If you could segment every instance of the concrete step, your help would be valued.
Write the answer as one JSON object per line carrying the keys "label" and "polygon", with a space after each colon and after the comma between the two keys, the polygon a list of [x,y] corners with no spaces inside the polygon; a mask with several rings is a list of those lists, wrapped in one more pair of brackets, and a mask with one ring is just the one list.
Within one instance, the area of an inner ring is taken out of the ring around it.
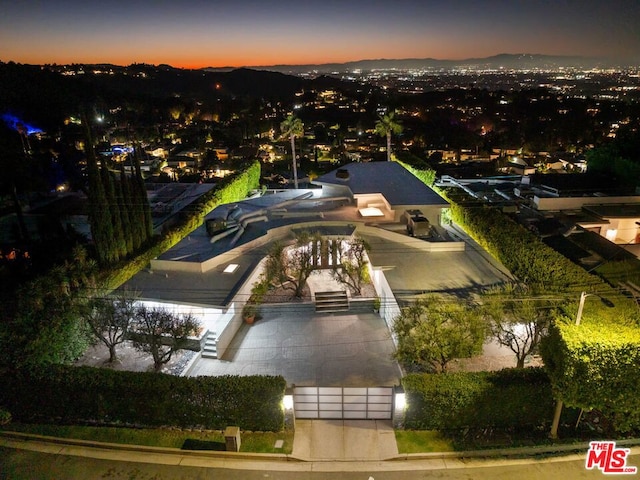
{"label": "concrete step", "polygon": [[216,332],[208,332],[202,349],[201,356],[204,358],[218,358],[217,353],[217,336]]}
{"label": "concrete step", "polygon": [[316,292],[315,297],[315,306],[316,312],[328,313],[335,312],[343,312],[349,310],[349,300],[346,291],[327,291],[325,292]]}

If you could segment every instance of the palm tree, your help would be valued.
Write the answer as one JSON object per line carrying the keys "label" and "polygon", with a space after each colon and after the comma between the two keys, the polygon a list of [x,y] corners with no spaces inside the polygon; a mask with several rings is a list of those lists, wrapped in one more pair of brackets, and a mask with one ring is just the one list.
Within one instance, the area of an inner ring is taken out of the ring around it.
{"label": "palm tree", "polygon": [[293,115],[289,115],[280,125],[281,130],[284,136],[290,137],[293,165],[294,185],[296,189],[298,188],[297,167],[295,148],[295,136],[301,137],[304,133],[304,126],[301,120]]}
{"label": "palm tree", "polygon": [[395,119],[395,112],[391,112],[387,114],[380,117],[378,121],[376,121],[375,128],[376,133],[383,137],[386,136],[387,142],[387,161],[391,161],[391,137],[392,133],[396,134],[400,134],[403,129],[402,125]]}

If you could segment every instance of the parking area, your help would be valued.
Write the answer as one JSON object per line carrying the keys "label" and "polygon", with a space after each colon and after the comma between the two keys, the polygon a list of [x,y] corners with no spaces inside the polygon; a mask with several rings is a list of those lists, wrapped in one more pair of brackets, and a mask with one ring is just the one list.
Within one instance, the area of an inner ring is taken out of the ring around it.
{"label": "parking area", "polygon": [[282,375],[289,385],[306,386],[320,385],[325,386],[391,386],[400,382],[401,374],[398,365],[392,358],[394,347],[385,323],[377,314],[312,314],[301,311],[292,315],[289,309],[284,314],[270,313],[252,325],[243,324],[224,356],[219,359],[199,359],[190,370],[189,376],[214,375]]}

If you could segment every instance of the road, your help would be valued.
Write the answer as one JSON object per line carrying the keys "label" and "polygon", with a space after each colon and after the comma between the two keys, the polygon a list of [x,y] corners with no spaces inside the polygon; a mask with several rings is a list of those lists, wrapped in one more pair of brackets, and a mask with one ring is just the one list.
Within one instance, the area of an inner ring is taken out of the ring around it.
{"label": "road", "polygon": [[[0,479],[23,480],[99,480],[185,480],[189,479],[270,480],[318,480],[322,479],[341,480],[416,480],[420,479],[473,480],[531,479],[562,480],[606,478],[599,470],[587,471],[584,466],[583,455],[575,455],[562,460],[504,460],[476,461],[463,468],[456,468],[460,463],[455,459],[451,468],[437,469],[428,461],[406,461],[359,463],[349,462],[277,462],[246,460],[235,461],[192,458],[192,466],[123,461],[0,448]],[[640,454],[634,448],[634,454],[629,457],[627,465],[640,467]],[[634,476],[618,475],[617,478],[638,478]]]}

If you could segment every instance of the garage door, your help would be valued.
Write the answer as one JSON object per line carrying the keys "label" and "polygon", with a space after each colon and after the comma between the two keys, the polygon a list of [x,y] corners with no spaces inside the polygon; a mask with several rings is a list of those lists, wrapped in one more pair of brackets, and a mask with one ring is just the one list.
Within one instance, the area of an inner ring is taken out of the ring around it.
{"label": "garage door", "polygon": [[296,418],[304,419],[391,419],[393,404],[393,387],[294,387],[294,410]]}

